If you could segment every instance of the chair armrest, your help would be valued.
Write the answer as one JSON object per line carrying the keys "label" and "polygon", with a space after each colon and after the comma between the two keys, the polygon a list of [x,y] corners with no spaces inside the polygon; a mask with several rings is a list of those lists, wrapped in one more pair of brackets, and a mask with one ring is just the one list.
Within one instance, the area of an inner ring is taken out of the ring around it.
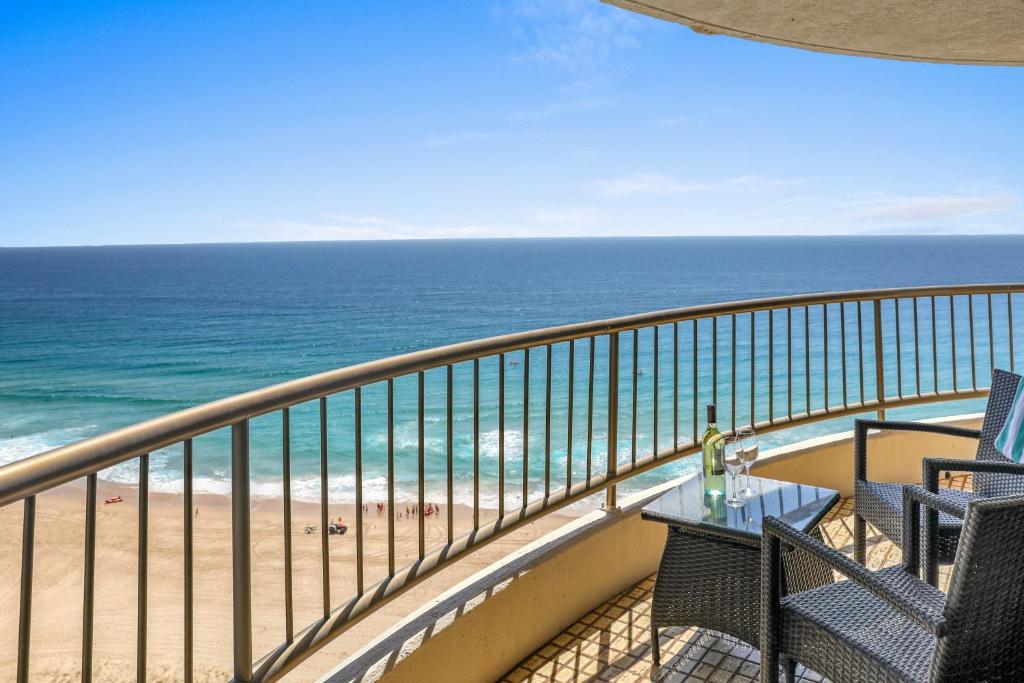
{"label": "chair armrest", "polygon": [[940,434],[965,438],[980,439],[980,430],[940,424],[904,421],[892,421],[857,419],[855,423],[854,455],[855,457],[854,468],[856,480],[867,480],[867,435],[869,430],[909,431]]}
{"label": "chair armrest", "polygon": [[[947,625],[942,613],[895,591],[871,572],[842,553],[803,533],[776,518],[769,516],[762,521],[762,579],[781,582],[781,577],[775,577],[773,569],[782,565],[774,555],[781,553],[780,541],[808,553],[856,583],[937,637],[941,637],[946,633]],[[763,586],[761,590],[770,590],[769,586]]]}
{"label": "chair armrest", "polygon": [[[917,485],[905,485],[903,489],[903,526],[902,530],[903,548],[903,563],[907,572],[919,575],[922,544],[921,542],[920,505],[930,508],[926,517],[924,546],[925,564],[925,580],[932,586],[938,585],[938,562],[936,541],[938,526],[938,512],[943,512],[962,519],[966,516],[966,505]],[[959,463],[959,460],[951,460],[947,462]]]}
{"label": "chair armrest", "polygon": [[928,492],[936,492],[938,485],[938,476],[940,471],[976,472],[1010,474],[1024,474],[1024,464],[1010,462],[984,461],[944,458],[925,458],[922,462],[922,483]]}
{"label": "chair armrest", "polygon": [[962,519],[966,516],[966,505],[950,498],[928,490],[921,486],[915,485],[904,485],[903,490],[904,503],[922,504],[934,510],[943,512]]}

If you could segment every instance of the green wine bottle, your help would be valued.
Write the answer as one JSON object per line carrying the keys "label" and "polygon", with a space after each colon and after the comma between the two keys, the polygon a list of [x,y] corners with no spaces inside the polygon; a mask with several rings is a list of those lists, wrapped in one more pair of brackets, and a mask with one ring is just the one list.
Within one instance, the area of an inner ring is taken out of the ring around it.
{"label": "green wine bottle", "polygon": [[707,416],[708,424],[702,436],[703,467],[704,490],[706,495],[715,497],[725,495],[724,440],[716,425],[716,406],[710,403],[707,407]]}

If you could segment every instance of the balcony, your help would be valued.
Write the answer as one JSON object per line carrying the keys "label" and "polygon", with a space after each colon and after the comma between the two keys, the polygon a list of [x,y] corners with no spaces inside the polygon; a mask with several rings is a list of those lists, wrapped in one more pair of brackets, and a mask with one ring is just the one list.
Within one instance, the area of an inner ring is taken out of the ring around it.
{"label": "balcony", "polygon": [[[617,683],[652,680],[679,683],[683,681],[728,681],[736,683],[756,683],[760,669],[759,652],[749,645],[729,636],[698,628],[665,630],[661,638],[662,668],[652,666],[649,628],[651,603],[656,575],[652,575],[592,610],[522,662],[502,679],[503,683],[536,683],[554,681]],[[820,525],[826,544],[852,555],[853,540],[852,529],[853,499],[847,497],[829,513]],[[895,565],[900,559],[899,548],[870,528],[867,564],[872,570]],[[942,485],[953,488],[970,489],[970,475],[963,475],[944,480]],[[799,680],[815,682],[824,680],[818,675],[801,667],[798,671]],[[944,566],[940,571],[940,588],[948,584],[948,572]]]}
{"label": "balcony", "polygon": [[[327,678],[333,682],[387,674],[391,680],[427,680],[457,674],[466,680],[630,680],[651,675],[643,620],[665,529],[639,519],[639,508],[695,465],[684,459],[699,450],[700,413],[705,403],[717,403],[724,433],[752,424],[770,448],[755,472],[852,493],[852,465],[848,430],[855,416],[896,411],[913,418],[975,412],[986,393],[992,368],[1015,366],[1015,307],[1024,285],[1010,284],[813,294],[670,310],[502,336],[373,361],[206,404],[0,467],[0,501],[13,542],[9,554],[21,579],[11,594],[18,620],[3,631],[18,646],[0,664],[0,676],[27,680],[32,670],[64,675],[110,672],[114,677],[225,678],[241,681],[309,680],[345,659]],[[54,598],[40,582],[54,517],[46,513],[46,496],[58,488],[85,502],[80,574],[69,578],[73,589],[56,601],[71,606],[77,628],[63,649],[75,652],[69,672],[55,670],[49,633],[32,626],[53,620]],[[223,546],[198,560],[191,467],[197,444],[223,455],[232,475],[231,496],[221,501]],[[750,671],[757,655],[744,646],[689,630],[665,635],[667,679],[722,666]],[[137,461],[140,481],[131,492],[132,555],[112,565],[104,551],[111,521],[100,515],[104,468]],[[922,455],[965,456],[961,446],[941,437],[908,444],[899,434],[877,436],[881,480],[914,481]],[[149,490],[149,458],[179,458],[186,475],[176,526],[153,529],[160,504]],[[293,501],[289,462],[299,433],[315,434],[323,483],[318,504]],[[174,545],[180,598],[156,590],[150,557]],[[282,479],[255,487],[250,466],[257,446],[280,457]],[[96,648],[102,622],[131,622],[131,642]],[[830,542],[844,550],[848,544],[848,501],[824,525]],[[328,473],[351,475],[352,501],[333,500],[326,484]],[[441,503],[437,516],[396,520],[393,511]],[[97,568],[119,576],[116,593],[97,592]],[[329,521],[346,504],[347,536],[329,535]],[[878,543],[871,558],[878,565],[897,561],[891,545]],[[219,572],[225,582],[215,595],[201,578]],[[481,436],[493,419],[493,452]],[[365,506],[380,501],[390,513],[381,516]]]}

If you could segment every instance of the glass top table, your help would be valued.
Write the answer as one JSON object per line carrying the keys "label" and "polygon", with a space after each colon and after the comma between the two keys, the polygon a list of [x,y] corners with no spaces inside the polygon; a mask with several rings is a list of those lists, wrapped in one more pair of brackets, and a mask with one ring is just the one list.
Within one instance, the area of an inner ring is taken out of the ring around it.
{"label": "glass top table", "polygon": [[[660,664],[659,629],[670,626],[698,626],[727,633],[758,647],[760,619],[761,525],[765,517],[773,516],[821,540],[819,523],[840,498],[836,490],[757,477],[750,477],[750,486],[756,493],[740,508],[726,506],[725,496],[708,497],[704,492],[704,477],[699,473],[691,476],[643,508],[642,519],[667,525],[666,542],[656,580],[651,612],[652,654],[655,666]],[[834,578],[830,569],[805,552],[796,549],[782,553],[787,591],[798,592],[830,583]]]}
{"label": "glass top table", "polygon": [[756,493],[741,507],[730,507],[725,504],[725,496],[709,497],[704,495],[704,477],[698,472],[642,509],[644,519],[705,533],[724,536],[742,542],[760,544],[761,524],[765,516],[774,516],[803,532],[813,528],[840,499],[838,491],[813,486],[751,476],[750,486]]}

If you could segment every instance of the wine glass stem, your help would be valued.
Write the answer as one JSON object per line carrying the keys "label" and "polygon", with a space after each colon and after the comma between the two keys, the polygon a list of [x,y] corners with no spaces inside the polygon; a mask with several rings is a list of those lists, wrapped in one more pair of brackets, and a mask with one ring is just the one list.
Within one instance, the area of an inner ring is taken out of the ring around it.
{"label": "wine glass stem", "polygon": [[744,466],[745,474],[746,490],[751,491],[750,482],[750,464],[745,462]]}

